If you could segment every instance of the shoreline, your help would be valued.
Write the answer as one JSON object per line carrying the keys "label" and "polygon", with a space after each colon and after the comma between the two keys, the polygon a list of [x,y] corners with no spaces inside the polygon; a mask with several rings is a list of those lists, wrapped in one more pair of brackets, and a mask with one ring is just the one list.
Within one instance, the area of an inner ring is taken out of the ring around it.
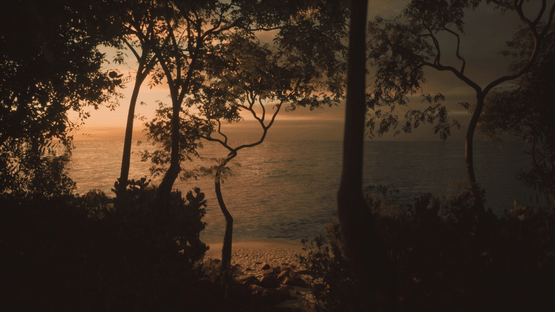
{"label": "shoreline", "polygon": [[[232,258],[231,262],[232,266],[237,266],[238,271],[242,273],[241,275],[252,275],[257,276],[263,273],[261,269],[266,264],[274,267],[293,264],[299,266],[297,254],[307,254],[302,250],[303,246],[299,240],[299,243],[277,239],[245,239],[232,242]],[[206,253],[204,259],[216,259],[221,260],[221,254],[223,242],[209,241],[205,242],[210,248]]]}

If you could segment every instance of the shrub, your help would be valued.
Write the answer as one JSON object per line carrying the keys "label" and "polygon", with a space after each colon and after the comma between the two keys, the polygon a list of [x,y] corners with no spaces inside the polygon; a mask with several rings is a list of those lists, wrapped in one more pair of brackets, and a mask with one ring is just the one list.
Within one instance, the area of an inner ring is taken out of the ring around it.
{"label": "shrub", "polygon": [[[410,205],[397,205],[385,195],[393,194],[385,189],[377,189],[377,195],[367,194],[368,203],[376,218],[376,227],[386,246],[387,253],[397,266],[399,280],[399,311],[460,311],[531,310],[543,311],[546,307],[555,306],[555,300],[551,294],[555,291],[555,243],[552,238],[555,234],[555,216],[553,212],[538,208],[516,206],[502,218],[496,217],[491,211],[476,213],[468,190],[461,183],[456,191],[439,199],[427,194],[421,195]],[[311,308],[318,311],[339,311],[349,299],[353,292],[348,263],[341,249],[341,240],[338,222],[333,221],[327,226],[329,245],[323,237],[318,237],[311,242],[303,241],[309,254],[299,260],[313,272],[312,291],[314,298]]]}
{"label": "shrub", "polygon": [[128,311],[183,310],[187,297],[194,296],[194,283],[201,274],[194,269],[195,262],[202,258],[208,247],[199,240],[199,232],[203,230],[205,225],[201,220],[204,215],[204,195],[198,188],[182,197],[180,192],[173,191],[170,223],[163,225],[157,221],[155,199],[156,190],[143,182],[133,184],[137,187],[127,203],[127,209],[114,210],[103,192],[92,191],[81,197],[66,196],[37,201],[4,199],[0,202],[2,247],[0,257],[4,262],[0,274],[2,282],[2,293],[10,300],[3,303],[7,306],[18,306],[20,310],[93,311]]}

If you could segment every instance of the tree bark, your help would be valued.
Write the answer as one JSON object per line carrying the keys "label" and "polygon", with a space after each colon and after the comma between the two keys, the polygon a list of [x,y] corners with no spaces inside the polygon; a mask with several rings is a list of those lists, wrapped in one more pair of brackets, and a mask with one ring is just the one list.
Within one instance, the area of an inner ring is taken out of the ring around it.
{"label": "tree bark", "polygon": [[232,255],[232,245],[233,223],[233,218],[225,205],[221,191],[221,177],[219,171],[215,176],[215,190],[219,206],[225,218],[226,224],[223,244],[222,249],[222,264],[221,271],[222,283],[226,289],[226,297],[227,295],[227,287],[229,284],[231,278],[230,271],[230,267]]}
{"label": "tree bark", "polygon": [[140,88],[146,76],[145,74],[140,74],[143,70],[144,64],[139,64],[138,72],[133,90],[129,108],[126,129],[124,144],[124,148],[123,152],[121,169],[118,188],[119,192],[125,192],[129,178],[130,162],[131,151],[133,130],[134,118],[134,114]]}
{"label": "tree bark", "polygon": [[362,194],[362,181],[366,104],[365,96],[366,56],[366,26],[367,0],[351,0],[351,21],[349,35],[348,70],[347,83],[347,95],[343,155],[343,167],[340,186],[338,194],[338,214],[346,251],[353,273],[357,277],[355,281],[357,302],[350,302],[348,309],[370,311],[380,308],[390,311],[396,310],[397,295],[396,274],[393,265],[386,253],[385,248],[377,232],[374,218]]}
{"label": "tree bark", "polygon": [[474,156],[473,146],[474,148],[473,139],[474,135],[478,122],[479,118],[484,107],[484,102],[485,94],[482,92],[477,92],[477,103],[469,124],[466,135],[465,140],[465,162],[467,174],[469,185],[475,205],[478,210],[478,212],[482,212],[484,209],[484,205],[483,200],[480,193],[480,188],[476,180],[474,169]]}
{"label": "tree bark", "polygon": [[158,198],[162,219],[165,223],[168,219],[169,215],[169,209],[172,187],[181,170],[179,157],[180,151],[180,146],[179,142],[180,134],[180,119],[179,115],[181,106],[176,97],[172,95],[173,110],[172,117],[172,127],[171,131],[172,144],[170,166],[159,186],[158,193],[159,198]]}
{"label": "tree bark", "polygon": [[233,218],[226,206],[221,191],[221,173],[227,163],[237,155],[236,150],[231,149],[231,151],[223,162],[219,166],[215,175],[215,191],[219,206],[225,218],[226,224],[222,249],[222,261],[221,272],[222,284],[225,289],[225,296],[227,296],[227,292],[228,286],[231,281],[231,270],[230,272],[232,253],[232,245],[233,223]]}

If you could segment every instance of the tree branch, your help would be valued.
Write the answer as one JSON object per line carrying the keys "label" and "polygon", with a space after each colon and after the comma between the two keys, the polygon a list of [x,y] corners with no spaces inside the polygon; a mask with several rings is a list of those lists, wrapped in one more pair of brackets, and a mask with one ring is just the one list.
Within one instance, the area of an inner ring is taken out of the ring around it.
{"label": "tree branch", "polygon": [[461,69],[460,71],[461,75],[464,75],[464,71],[466,63],[465,59],[461,57],[459,53],[460,49],[460,35],[455,32],[445,27],[443,29],[449,32],[457,37],[456,54],[457,58],[462,61]]}
{"label": "tree branch", "polygon": [[457,70],[454,67],[450,66],[436,65],[429,62],[423,61],[422,62],[423,65],[431,67],[439,71],[450,71],[456,75],[457,77],[468,85],[475,89],[477,92],[481,92],[482,90],[480,86],[470,79],[462,74]]}

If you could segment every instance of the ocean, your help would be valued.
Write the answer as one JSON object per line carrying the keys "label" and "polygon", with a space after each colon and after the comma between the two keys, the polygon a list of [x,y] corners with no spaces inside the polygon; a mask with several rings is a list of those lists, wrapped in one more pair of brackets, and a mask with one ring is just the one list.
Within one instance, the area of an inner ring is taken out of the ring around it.
{"label": "ocean", "polygon": [[[234,218],[234,239],[277,239],[294,241],[324,233],[330,218],[336,216],[336,195],[340,181],[342,141],[267,141],[256,147],[241,150],[231,164],[232,174],[222,185],[222,193],[227,206]],[[428,192],[436,196],[447,194],[449,184],[466,179],[463,142],[397,142],[369,141],[365,143],[364,185],[383,185],[400,190],[398,201],[407,203],[419,195]],[[504,142],[501,149],[486,142],[477,142],[475,148],[475,169],[477,180],[486,190],[486,205],[499,215],[512,208],[515,202],[528,204],[545,203],[545,197],[538,195],[515,178],[515,174],[530,167],[530,156],[524,153],[527,144],[520,142]],[[77,184],[77,193],[83,194],[92,189],[102,190],[109,196],[113,196],[111,189],[120,171],[123,142],[115,141],[76,141],[70,166],[70,175]],[[178,179],[173,187],[185,192],[197,186],[206,194],[208,207],[204,220],[208,225],[201,238],[207,241],[222,241],[225,221],[216,201],[213,176],[205,176],[196,180],[182,181]],[[146,149],[153,150],[152,146],[134,144],[131,162],[130,178],[150,177],[150,162],[141,162],[139,151]],[[206,144],[199,154],[206,159],[187,164],[188,168],[209,164],[211,158],[221,158],[226,156],[226,150],[211,142]],[[155,184],[162,178],[153,179]]]}

